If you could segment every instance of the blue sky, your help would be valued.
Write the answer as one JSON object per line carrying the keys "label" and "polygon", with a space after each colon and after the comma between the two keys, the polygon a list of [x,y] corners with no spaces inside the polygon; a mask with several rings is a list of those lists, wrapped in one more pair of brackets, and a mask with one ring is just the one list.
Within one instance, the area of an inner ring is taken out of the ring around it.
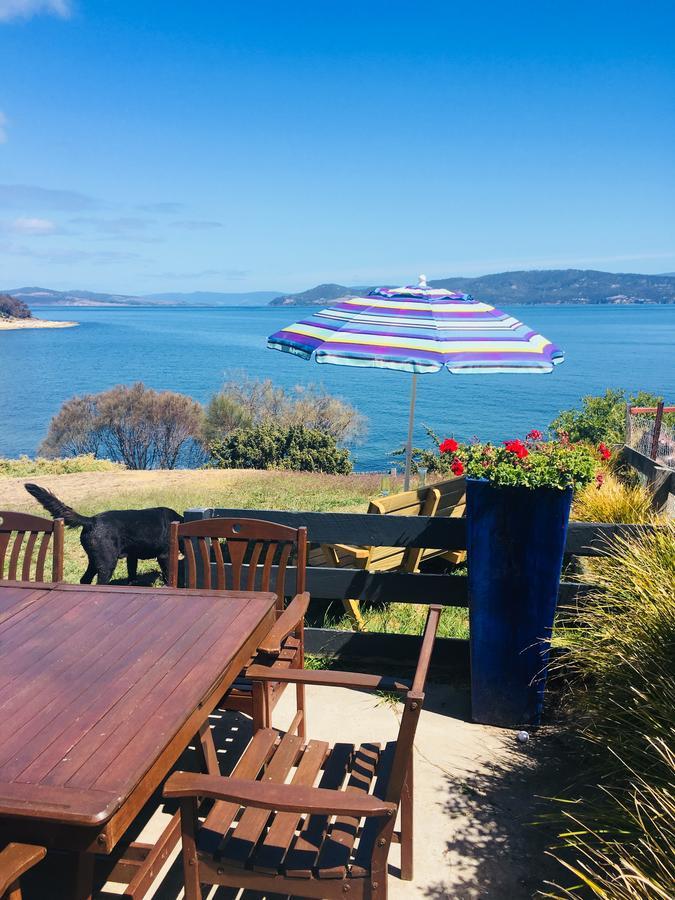
{"label": "blue sky", "polygon": [[438,2],[207,0],[176,2],[109,0],[0,0],[0,289],[27,284],[137,293],[171,290],[298,290],[329,280],[348,284],[411,281],[423,270],[430,278],[525,268],[577,267],[648,272],[675,271],[675,52],[675,3],[667,2]]}

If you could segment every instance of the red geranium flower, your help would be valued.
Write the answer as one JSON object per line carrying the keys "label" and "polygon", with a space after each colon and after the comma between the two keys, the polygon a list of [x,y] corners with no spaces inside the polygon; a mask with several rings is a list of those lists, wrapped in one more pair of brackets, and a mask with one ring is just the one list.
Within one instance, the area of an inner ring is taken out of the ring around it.
{"label": "red geranium flower", "polygon": [[536,441],[542,439],[542,432],[536,429],[532,429],[527,435],[527,439]]}
{"label": "red geranium flower", "polygon": [[447,438],[439,446],[439,451],[442,453],[447,453],[454,452],[458,449],[458,445],[457,441],[451,438]]}
{"label": "red geranium flower", "polygon": [[460,459],[455,459],[451,465],[451,470],[455,476],[461,476],[464,471],[464,466]]}
{"label": "red geranium flower", "polygon": [[601,442],[598,446],[598,452],[603,460],[608,460],[611,456],[611,452],[604,442]]}
{"label": "red geranium flower", "polygon": [[515,454],[519,459],[523,459],[529,455],[529,452],[526,446],[518,439],[503,442],[507,451]]}

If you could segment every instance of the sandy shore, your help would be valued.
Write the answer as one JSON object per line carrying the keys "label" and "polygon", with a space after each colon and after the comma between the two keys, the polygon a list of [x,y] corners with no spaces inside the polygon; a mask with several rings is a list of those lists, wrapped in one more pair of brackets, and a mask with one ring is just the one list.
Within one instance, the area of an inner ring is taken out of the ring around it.
{"label": "sandy shore", "polygon": [[61,328],[77,326],[80,323],[72,321],[59,321],[45,320],[34,318],[22,319],[11,317],[0,317],[0,330],[8,330],[38,328]]}

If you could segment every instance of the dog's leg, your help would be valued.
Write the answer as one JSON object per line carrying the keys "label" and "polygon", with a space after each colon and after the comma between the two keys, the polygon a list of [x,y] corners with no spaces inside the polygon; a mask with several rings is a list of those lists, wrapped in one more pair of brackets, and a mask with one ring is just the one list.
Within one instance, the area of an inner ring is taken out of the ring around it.
{"label": "dog's leg", "polygon": [[96,573],[96,566],[90,559],[88,565],[88,566],[80,581],[81,584],[91,584]]}
{"label": "dog's leg", "polygon": [[169,558],[168,553],[163,553],[158,556],[157,560],[160,567],[164,583],[167,584],[169,583]]}
{"label": "dog's leg", "polygon": [[128,578],[130,582],[134,582],[137,578],[137,574],[138,558],[129,554],[127,557],[127,566]]}

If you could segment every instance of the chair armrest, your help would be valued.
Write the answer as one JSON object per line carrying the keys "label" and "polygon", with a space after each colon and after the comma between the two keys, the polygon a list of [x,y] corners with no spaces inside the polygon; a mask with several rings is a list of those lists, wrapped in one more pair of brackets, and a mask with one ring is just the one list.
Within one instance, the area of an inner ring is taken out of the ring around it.
{"label": "chair armrest", "polygon": [[384,676],[360,673],[324,670],[288,669],[281,670],[254,664],[249,666],[246,672],[247,677],[251,679],[266,682],[279,682],[341,687],[357,689],[394,691],[405,693],[409,691],[411,687],[410,683]]}
{"label": "chair armrest", "polygon": [[164,798],[175,798],[198,797],[237,803],[242,806],[286,812],[363,817],[392,816],[396,810],[396,805],[365,793],[354,791],[345,792],[335,790],[275,783],[267,781],[248,780],[183,772],[175,772],[167,781],[164,788]]}
{"label": "chair armrest", "polygon": [[28,870],[45,857],[46,849],[38,846],[18,843],[9,843],[0,853],[0,896],[4,896],[10,887]]}
{"label": "chair armrest", "polygon": [[281,652],[281,644],[285,638],[299,626],[304,618],[310,601],[310,595],[307,591],[295,596],[260,643],[258,649],[262,652],[277,655]]}

